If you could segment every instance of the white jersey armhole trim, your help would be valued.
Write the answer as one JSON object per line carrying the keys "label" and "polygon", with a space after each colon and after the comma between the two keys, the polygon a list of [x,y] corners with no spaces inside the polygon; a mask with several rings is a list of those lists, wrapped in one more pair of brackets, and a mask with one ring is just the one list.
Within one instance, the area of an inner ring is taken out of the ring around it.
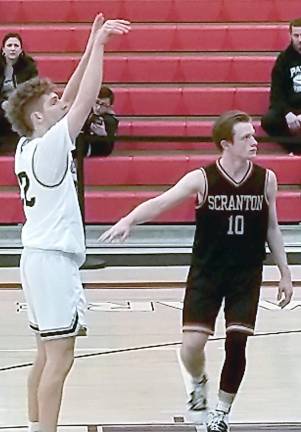
{"label": "white jersey armhole trim", "polygon": [[34,165],[34,161],[35,155],[37,148],[37,144],[36,146],[33,153],[32,162],[32,169],[33,175],[35,179],[40,185],[44,187],[51,188],[57,187],[61,185],[65,178],[69,168],[69,155],[67,152],[67,156],[66,167],[61,179],[56,183],[54,184],[47,184],[42,182],[38,177],[35,170]]}
{"label": "white jersey armhole trim", "polygon": [[198,191],[197,196],[197,202],[195,208],[198,209],[202,207],[205,203],[207,199],[208,193],[208,181],[206,173],[204,169],[205,168],[199,168],[202,173],[204,177],[205,183],[205,187],[203,197],[201,195]]}
{"label": "white jersey armhole trim", "polygon": [[267,190],[268,189],[269,175],[269,171],[267,168],[265,176],[264,195],[264,197],[267,204],[269,207],[269,202]]}

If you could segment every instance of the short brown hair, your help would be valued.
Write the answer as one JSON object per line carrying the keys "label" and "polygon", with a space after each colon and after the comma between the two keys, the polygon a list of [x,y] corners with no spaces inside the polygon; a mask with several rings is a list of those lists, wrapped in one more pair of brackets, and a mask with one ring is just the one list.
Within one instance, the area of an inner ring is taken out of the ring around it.
{"label": "short brown hair", "polygon": [[237,110],[231,110],[233,111],[228,111],[220,115],[220,116],[215,122],[213,126],[213,135],[212,133],[213,140],[221,152],[223,149],[221,145],[221,141],[224,140],[232,142],[233,138],[233,128],[237,123],[244,122],[251,122],[251,117],[247,113]]}
{"label": "short brown hair", "polygon": [[292,20],[289,24],[289,30],[291,34],[292,32],[292,27],[301,27],[301,18],[299,18]]}
{"label": "short brown hair", "polygon": [[17,87],[10,95],[7,102],[4,104],[4,108],[6,117],[12,125],[12,129],[21,136],[30,137],[33,133],[33,127],[28,109],[33,102],[38,101],[41,96],[49,93],[54,90],[54,85],[48,78],[44,78],[35,77],[31,79],[17,86]]}
{"label": "short brown hair", "polygon": [[108,87],[106,86],[102,86],[98,95],[98,98],[109,98],[110,100],[110,101],[111,106],[114,102],[114,94],[112,90]]}

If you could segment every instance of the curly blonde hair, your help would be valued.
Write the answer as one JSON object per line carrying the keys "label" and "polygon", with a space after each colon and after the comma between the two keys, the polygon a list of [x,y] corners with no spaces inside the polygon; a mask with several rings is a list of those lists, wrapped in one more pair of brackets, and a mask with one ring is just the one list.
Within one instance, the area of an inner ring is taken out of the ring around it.
{"label": "curly blonde hair", "polygon": [[32,122],[30,116],[33,108],[32,105],[39,100],[42,95],[51,93],[55,88],[54,84],[47,78],[35,77],[31,79],[17,86],[17,87],[10,95],[7,101],[3,105],[6,117],[10,123],[14,131],[18,133],[19,136],[31,137],[34,131]]}

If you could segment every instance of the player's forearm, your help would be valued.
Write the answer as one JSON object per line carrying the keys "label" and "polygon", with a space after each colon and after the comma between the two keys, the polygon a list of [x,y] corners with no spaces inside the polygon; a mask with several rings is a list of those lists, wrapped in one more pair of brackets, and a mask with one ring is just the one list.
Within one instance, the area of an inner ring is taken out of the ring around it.
{"label": "player's forearm", "polygon": [[275,227],[271,227],[268,229],[267,238],[268,244],[272,254],[275,262],[279,269],[280,270],[281,276],[290,275],[290,271],[288,265],[285,250],[281,233],[279,226]]}
{"label": "player's forearm", "polygon": [[94,37],[91,32],[84,52],[77,66],[67,84],[64,91],[62,99],[71,106],[74,101],[78,92],[80,84],[87,66],[92,51],[93,45]]}
{"label": "player's forearm", "polygon": [[124,218],[123,219],[131,226],[137,225],[146,222],[150,221],[154,219],[161,214],[164,209],[154,200],[156,199],[151,199],[136,207],[135,209]]}
{"label": "player's forearm", "polygon": [[76,98],[76,103],[83,104],[88,107],[87,113],[89,112],[96,99],[98,94],[101,87],[103,72],[103,64],[104,46],[99,44],[95,41],[92,48],[90,56],[83,75],[80,83]]}

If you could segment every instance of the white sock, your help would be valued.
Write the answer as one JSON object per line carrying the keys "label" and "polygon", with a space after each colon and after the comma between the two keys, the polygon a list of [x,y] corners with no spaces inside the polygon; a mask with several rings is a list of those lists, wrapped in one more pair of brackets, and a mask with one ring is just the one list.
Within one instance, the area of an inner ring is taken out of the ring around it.
{"label": "white sock", "polygon": [[28,425],[28,432],[38,432],[40,431],[39,426],[39,422],[29,422]]}
{"label": "white sock", "polygon": [[230,410],[236,394],[233,394],[227,393],[221,390],[219,390],[218,401],[216,406],[216,410],[224,411],[224,412],[228,413]]}
{"label": "white sock", "polygon": [[199,384],[202,380],[204,376],[204,371],[200,376],[196,377],[191,376],[192,384],[195,385]]}

